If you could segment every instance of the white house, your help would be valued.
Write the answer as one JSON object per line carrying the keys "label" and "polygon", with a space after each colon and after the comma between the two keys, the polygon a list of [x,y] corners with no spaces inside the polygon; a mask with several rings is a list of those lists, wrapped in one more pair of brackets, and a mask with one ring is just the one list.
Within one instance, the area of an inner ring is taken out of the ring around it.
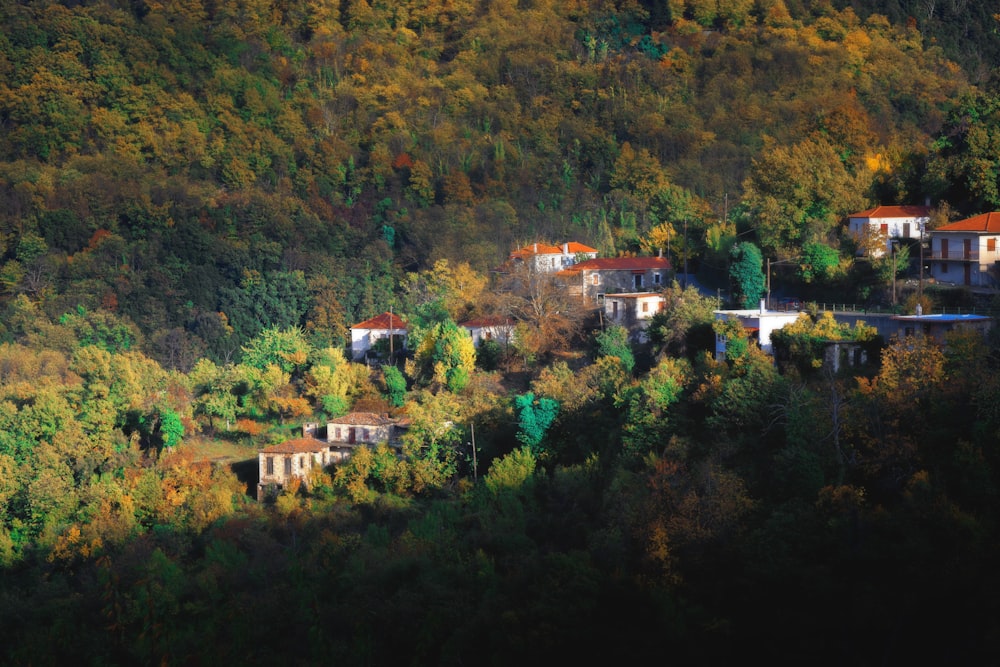
{"label": "white house", "polygon": [[[795,321],[801,316],[809,317],[798,312],[771,311],[766,309],[764,300],[761,300],[760,308],[756,310],[723,310],[715,311],[715,319],[720,320],[739,319],[752,338],[756,340],[762,350],[769,355],[773,355],[773,348],[770,334]],[[725,360],[727,339],[723,336],[717,334],[715,356],[717,360]]]}
{"label": "white house", "polygon": [[626,327],[638,342],[647,342],[646,329],[652,316],[663,310],[665,306],[665,299],[660,293],[652,292],[611,293],[604,296],[603,315],[606,322]]}
{"label": "white house", "polygon": [[512,319],[500,317],[476,318],[462,322],[460,326],[467,331],[472,339],[474,345],[477,349],[483,341],[492,340],[500,344],[506,344],[513,341],[515,324]]}
{"label": "white house", "polygon": [[930,264],[932,277],[939,281],[977,287],[994,287],[998,286],[997,263],[1000,259],[998,251],[998,239],[1000,235],[1000,212],[990,212],[945,225],[931,231]]}
{"label": "white house", "polygon": [[379,340],[391,340],[393,345],[399,345],[392,351],[399,352],[405,349],[407,330],[407,324],[397,316],[389,312],[385,312],[375,317],[351,326],[351,347],[352,359],[359,361],[366,357],[366,353],[374,347]]}
{"label": "white house", "polygon": [[552,245],[544,243],[533,243],[511,252],[508,259],[513,263],[523,262],[529,266],[533,271],[549,273],[559,271],[574,265],[579,261],[596,258],[598,253],[596,249],[577,242],[567,242],[560,245]]}
{"label": "white house", "polygon": [[[848,222],[849,231],[853,237],[859,240],[865,237],[866,233],[880,232],[885,240],[885,247],[876,256],[891,251],[890,244],[893,239],[910,239],[919,240],[929,220],[930,207],[922,205],[880,206],[848,215]],[[857,255],[863,255],[866,250],[859,245]]]}

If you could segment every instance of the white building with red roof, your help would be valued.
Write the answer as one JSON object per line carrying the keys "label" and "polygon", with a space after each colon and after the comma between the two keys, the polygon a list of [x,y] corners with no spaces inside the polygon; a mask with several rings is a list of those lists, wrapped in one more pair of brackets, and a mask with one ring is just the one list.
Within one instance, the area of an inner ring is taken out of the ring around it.
{"label": "white building with red roof", "polygon": [[[882,252],[887,252],[891,250],[890,244],[893,239],[910,239],[919,240],[929,220],[930,207],[925,205],[892,205],[888,206],[878,206],[861,212],[853,213],[848,216],[848,230],[854,238],[859,240],[874,232],[880,233],[885,240],[885,246]],[[858,255],[865,255],[865,248],[859,244]]]}
{"label": "white building with red roof", "polygon": [[1000,282],[998,274],[1000,227],[1000,212],[990,212],[948,224],[930,231],[930,275],[940,282],[951,283],[974,287],[996,288]]}
{"label": "white building with red roof", "polygon": [[567,268],[583,260],[596,258],[598,253],[596,249],[577,242],[567,242],[560,245],[553,245],[545,243],[532,243],[511,252],[508,259],[512,263],[523,263],[527,265],[534,271],[551,273]]}
{"label": "white building with red roof", "polygon": [[402,319],[390,312],[385,312],[377,316],[354,325],[351,328],[351,349],[352,359],[360,361],[366,358],[380,340],[386,340],[388,344],[394,346],[393,352],[400,352],[405,350],[408,326]]}

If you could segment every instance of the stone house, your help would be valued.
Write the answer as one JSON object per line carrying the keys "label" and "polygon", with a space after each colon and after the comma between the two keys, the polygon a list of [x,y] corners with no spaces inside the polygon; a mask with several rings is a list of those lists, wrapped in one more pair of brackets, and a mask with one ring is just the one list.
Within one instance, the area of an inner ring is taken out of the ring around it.
{"label": "stone house", "polygon": [[400,437],[409,425],[406,420],[393,418],[383,414],[364,412],[354,412],[329,420],[325,426],[315,423],[303,424],[301,437],[264,448],[258,455],[258,478],[257,497],[260,502],[284,488],[295,478],[307,484],[310,471],[344,461],[349,458],[357,446],[375,446],[384,442],[397,449],[401,448]]}
{"label": "stone house", "polygon": [[639,257],[595,258],[579,262],[567,269],[560,271],[557,275],[571,292],[580,295],[585,303],[596,303],[608,294],[650,291],[658,290],[667,284],[671,269],[669,260],[661,256]]}
{"label": "stone house", "polygon": [[323,468],[344,458],[341,452],[332,452],[328,443],[311,437],[302,437],[264,448],[258,455],[259,470],[257,492],[257,501],[262,501],[272,494],[285,487],[295,478],[307,483],[309,472],[315,468]]}
{"label": "stone house", "polygon": [[665,299],[659,292],[629,292],[628,293],[606,294],[603,301],[603,315],[604,321],[610,324],[618,324],[628,329],[634,341],[642,343],[647,342],[646,329],[652,316],[665,309]]}

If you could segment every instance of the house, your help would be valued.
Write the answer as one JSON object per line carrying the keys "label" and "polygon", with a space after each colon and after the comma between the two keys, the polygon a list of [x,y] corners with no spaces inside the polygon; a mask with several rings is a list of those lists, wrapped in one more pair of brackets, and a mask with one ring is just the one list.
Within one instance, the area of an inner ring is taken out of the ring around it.
{"label": "house", "polygon": [[375,317],[351,326],[351,355],[353,360],[360,361],[376,355],[376,344],[384,340],[394,353],[405,350],[408,327],[406,323],[397,316],[388,311]]}
{"label": "house", "polygon": [[394,447],[400,447],[400,437],[406,430],[408,422],[383,414],[367,412],[352,412],[343,416],[328,420],[325,433],[326,441],[332,447],[341,448],[354,446],[359,444],[374,445],[385,442]]}
{"label": "house", "polygon": [[476,349],[483,341],[492,340],[502,344],[507,344],[513,341],[515,324],[512,319],[500,317],[484,317],[464,321],[459,325],[468,332]]}
{"label": "house", "polygon": [[264,448],[258,455],[259,471],[257,493],[257,501],[262,501],[286,486],[294,479],[299,479],[308,484],[308,473],[315,468],[321,468],[340,460],[342,454],[332,451],[326,442],[309,437],[294,439]]}
{"label": "house", "polygon": [[652,316],[665,309],[665,299],[659,292],[629,292],[627,293],[605,294],[603,308],[603,316],[605,321],[610,324],[618,324],[629,330],[634,340],[641,343],[647,342],[646,329]]}
{"label": "house", "polygon": [[508,259],[509,263],[514,264],[522,263],[526,265],[533,271],[548,273],[556,272],[572,266],[580,261],[596,258],[598,253],[596,249],[577,242],[567,242],[560,245],[552,245],[544,243],[533,243],[511,252]]}
{"label": "house", "polygon": [[396,419],[384,414],[365,412],[351,412],[341,417],[330,419],[323,428],[317,423],[303,424],[301,437],[264,448],[258,454],[259,471],[257,495],[258,501],[265,500],[297,478],[307,484],[309,472],[315,468],[322,468],[348,459],[357,446],[375,446],[383,442],[399,450],[401,446],[400,438],[410,424],[404,419]]}
{"label": "house", "polygon": [[[848,230],[854,238],[860,240],[873,231],[880,232],[885,240],[885,246],[872,254],[878,256],[891,251],[891,240],[896,239],[909,239],[920,240],[929,220],[930,207],[925,205],[904,205],[900,206],[878,206],[861,212],[853,213],[848,216]],[[867,252],[860,242],[857,254],[862,256]]]}
{"label": "house", "polygon": [[930,231],[930,255],[929,259],[931,276],[940,282],[961,284],[967,286],[996,288],[1000,279],[997,272],[997,263],[1000,258],[998,251],[998,239],[1000,235],[1000,212],[990,212],[948,224]]}
{"label": "house", "polygon": [[[715,311],[715,320],[739,319],[749,334],[751,339],[756,340],[762,350],[769,355],[773,355],[773,348],[771,340],[771,334],[781,328],[796,321],[801,314],[797,312],[787,312],[771,311],[766,309],[764,300],[762,298],[759,309],[731,310],[721,310]],[[715,358],[720,361],[725,360],[727,343],[725,336],[716,334],[716,341]]]}
{"label": "house", "polygon": [[579,294],[585,302],[594,303],[608,294],[657,290],[666,285],[671,269],[670,261],[661,256],[640,257],[594,258],[579,262],[567,269],[561,271],[556,274],[572,293]]}

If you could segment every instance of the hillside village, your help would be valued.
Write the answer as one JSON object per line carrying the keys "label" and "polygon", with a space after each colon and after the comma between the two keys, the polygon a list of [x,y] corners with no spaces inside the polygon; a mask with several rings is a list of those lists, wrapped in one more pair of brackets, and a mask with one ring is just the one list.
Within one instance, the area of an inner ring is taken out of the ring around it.
{"label": "hillside village", "polygon": [[[637,345],[649,343],[648,327],[654,315],[663,312],[667,303],[662,291],[677,275],[664,256],[599,258],[597,249],[573,241],[555,245],[536,242],[512,251],[500,273],[522,271],[552,278],[559,288],[597,316],[600,326],[619,326],[628,332],[628,340]],[[930,281],[947,284],[947,277],[961,276],[961,285],[995,291],[1000,279],[997,240],[1000,235],[1000,213],[985,214],[927,230],[929,206],[880,206],[848,216],[849,233],[869,243],[858,242],[858,253],[879,257],[895,252],[900,244],[914,244],[923,249],[926,234],[926,258]],[[258,454],[257,500],[272,498],[294,479],[307,485],[311,470],[347,460],[354,447],[387,443],[401,456],[400,434],[408,427],[408,419],[353,411],[324,425],[303,424],[302,437],[267,447]],[[846,328],[862,324],[871,328],[884,341],[919,335],[944,345],[950,332],[969,331],[985,337],[993,325],[993,317],[975,313],[924,313],[918,301],[912,313],[833,309],[825,313]],[[372,366],[398,362],[407,355],[407,323],[397,315],[387,312],[351,326],[350,357]],[[738,322],[747,337],[767,355],[774,356],[773,335],[802,318],[805,304],[775,308],[762,296],[758,308],[715,309],[716,320]],[[517,323],[509,317],[493,316],[470,319],[458,323],[477,349],[485,342],[512,343]],[[829,339],[821,358],[823,365],[833,372],[870,363],[869,347],[857,342]],[[721,329],[716,332],[713,356],[722,363],[727,357],[727,334]],[[813,316],[822,316],[825,311],[813,310]]]}

